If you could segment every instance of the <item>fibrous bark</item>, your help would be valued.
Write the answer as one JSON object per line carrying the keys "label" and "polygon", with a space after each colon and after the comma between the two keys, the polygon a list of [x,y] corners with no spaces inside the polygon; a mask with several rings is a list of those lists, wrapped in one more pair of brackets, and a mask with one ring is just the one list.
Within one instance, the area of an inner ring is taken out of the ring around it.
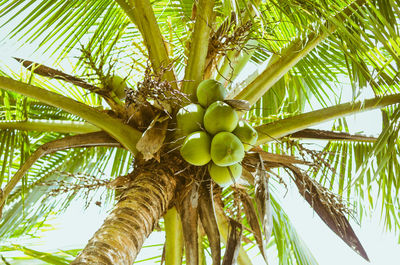
{"label": "fibrous bark", "polygon": [[71,264],[76,265],[80,264],[113,265],[131,265],[134,261],[142,246],[144,241],[152,231],[158,220],[166,211],[170,203],[173,198],[176,186],[176,182],[171,172],[161,169],[153,169],[150,171],[144,171],[135,177],[130,187],[123,191],[117,203],[112,211],[106,219],[101,227],[89,241],[87,245],[78,256]]}

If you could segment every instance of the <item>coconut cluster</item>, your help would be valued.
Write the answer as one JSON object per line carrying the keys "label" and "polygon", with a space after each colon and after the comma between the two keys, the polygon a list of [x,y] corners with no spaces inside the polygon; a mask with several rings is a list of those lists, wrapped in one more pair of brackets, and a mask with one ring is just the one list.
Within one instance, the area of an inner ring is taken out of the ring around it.
{"label": "coconut cluster", "polygon": [[197,88],[196,93],[198,104],[192,103],[181,108],[176,115],[178,133],[186,137],[180,149],[181,156],[189,163],[196,166],[203,166],[208,164],[208,170],[211,177],[215,182],[221,186],[227,186],[240,177],[242,172],[241,162],[245,154],[256,142],[258,136],[256,130],[245,121],[239,120],[239,116],[235,109],[224,102],[227,92],[226,88],[220,83],[212,79],[201,81]]}

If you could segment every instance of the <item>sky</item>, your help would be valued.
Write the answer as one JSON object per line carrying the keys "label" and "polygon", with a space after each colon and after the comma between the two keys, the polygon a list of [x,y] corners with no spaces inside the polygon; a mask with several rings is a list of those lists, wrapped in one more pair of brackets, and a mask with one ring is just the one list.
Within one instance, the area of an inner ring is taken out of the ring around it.
{"label": "sky", "polygon": [[[298,193],[295,186],[291,185],[285,196],[283,190],[280,201],[300,235],[321,265],[351,264],[356,265],[386,265],[397,264],[400,259],[400,246],[397,238],[394,234],[383,231],[379,212],[371,213],[371,217],[366,217],[361,224],[351,223],[355,231],[367,252],[372,262],[367,263],[338,238],[318,217]],[[82,202],[76,201],[65,214],[50,222],[58,229],[44,232],[41,237],[32,247],[37,250],[50,251],[79,247],[83,247],[87,241],[100,226],[108,211],[93,204],[84,212]],[[15,41],[3,40],[0,44],[0,67],[7,66],[18,71],[20,67],[10,56],[14,56],[45,63],[46,58],[39,54],[33,54],[33,45],[28,44],[19,49]],[[348,118],[349,123],[353,132],[363,131],[368,135],[376,135],[381,125],[379,112],[375,111]],[[163,233],[153,233],[144,245],[161,244],[164,238]],[[155,248],[161,255],[161,247],[149,248],[145,247],[139,256],[138,260],[154,255]],[[260,256],[255,256],[253,260],[255,265],[264,264]],[[270,252],[270,265],[278,264]],[[154,261],[147,261],[140,264],[154,264]],[[0,36],[4,36],[4,28],[0,32]],[[348,93],[343,97],[350,97]]]}

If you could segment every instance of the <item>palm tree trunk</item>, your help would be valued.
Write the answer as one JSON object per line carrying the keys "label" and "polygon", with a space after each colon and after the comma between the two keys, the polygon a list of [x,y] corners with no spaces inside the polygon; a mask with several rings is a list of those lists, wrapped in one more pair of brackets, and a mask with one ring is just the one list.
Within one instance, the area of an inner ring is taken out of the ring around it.
{"label": "palm tree trunk", "polygon": [[174,196],[176,186],[176,182],[173,175],[170,171],[160,169],[156,170],[142,172],[134,178],[130,187],[123,191],[117,203],[112,211],[106,219],[101,227],[89,241],[87,245],[78,256],[71,264],[122,265],[132,265],[141,248],[144,241],[152,231],[158,220],[166,211]]}

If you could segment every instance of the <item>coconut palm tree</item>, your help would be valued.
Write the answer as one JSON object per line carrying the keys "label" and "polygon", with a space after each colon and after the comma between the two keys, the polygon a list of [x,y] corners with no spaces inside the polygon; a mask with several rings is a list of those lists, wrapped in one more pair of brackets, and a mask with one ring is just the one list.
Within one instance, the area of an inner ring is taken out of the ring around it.
{"label": "coconut palm tree", "polygon": [[[162,259],[168,264],[205,264],[208,254],[213,264],[252,264],[245,247],[255,244],[266,261],[271,248],[275,248],[281,264],[316,264],[315,259],[302,242],[280,204],[277,189],[293,181],[290,192],[299,192],[328,227],[367,261],[367,254],[350,225],[349,218],[360,220],[367,210],[380,208],[385,227],[397,233],[399,226],[398,135],[400,50],[398,21],[400,14],[398,1],[379,0],[279,1],[248,0],[244,1],[188,0],[166,1],[130,0],[64,1],[39,0],[35,1],[0,0],[2,31],[22,45],[33,43],[41,59],[15,58],[24,68],[2,64],[0,72],[0,166],[1,241],[6,242],[28,235],[46,223],[46,218],[66,209],[74,199],[85,197],[90,204],[95,191],[105,187],[109,190],[99,203],[113,202],[114,206],[103,224],[70,264],[132,264],[149,234],[155,229],[164,229],[166,237]],[[230,91],[224,100],[258,131],[258,140],[241,162],[243,169],[240,180],[223,189],[210,178],[206,166],[194,166],[187,163],[178,152],[183,140],[176,131],[176,114],[179,108],[195,100],[198,83],[206,79],[217,80]],[[378,137],[350,134],[345,116],[380,108],[382,116],[382,129]],[[56,264],[67,264],[69,260],[14,246],[31,256]],[[304,143],[317,140],[325,145],[313,150]],[[330,131],[312,127],[332,120]],[[341,95],[351,89],[352,99],[341,103]],[[367,91],[374,96],[365,100]]]}

